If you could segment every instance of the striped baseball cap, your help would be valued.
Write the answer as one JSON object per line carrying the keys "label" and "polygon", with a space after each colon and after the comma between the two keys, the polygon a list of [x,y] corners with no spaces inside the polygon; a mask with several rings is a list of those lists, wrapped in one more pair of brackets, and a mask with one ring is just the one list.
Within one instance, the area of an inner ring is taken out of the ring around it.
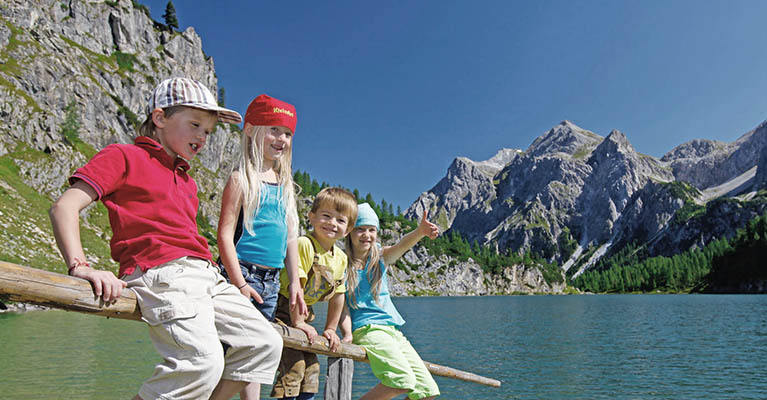
{"label": "striped baseball cap", "polygon": [[174,106],[184,106],[213,111],[217,112],[219,121],[223,123],[239,124],[242,120],[241,115],[235,111],[221,107],[217,103],[215,98],[208,88],[199,82],[188,78],[179,77],[175,77],[164,80],[155,88],[151,97],[148,102],[146,110],[147,115],[150,115],[155,108],[166,108]]}

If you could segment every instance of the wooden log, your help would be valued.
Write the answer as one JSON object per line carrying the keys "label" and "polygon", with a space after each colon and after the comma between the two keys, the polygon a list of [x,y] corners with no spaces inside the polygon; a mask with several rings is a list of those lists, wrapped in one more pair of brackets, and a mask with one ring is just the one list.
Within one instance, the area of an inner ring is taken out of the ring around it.
{"label": "wooden log", "polygon": [[[8,300],[34,304],[61,309],[108,317],[132,320],[142,320],[135,295],[132,290],[123,290],[121,296],[114,302],[107,304],[95,296],[90,281],[57,273],[0,261],[0,297]],[[304,332],[298,329],[279,324],[273,323],[274,328],[282,335],[285,347],[334,357],[345,358],[361,362],[368,362],[364,348],[352,344],[342,343],[336,351],[331,351],[325,338],[321,336],[315,338],[314,343],[310,344]],[[500,381],[445,366],[424,362],[433,375],[457,379],[500,388]]]}
{"label": "wooden log", "polygon": [[[52,272],[0,261],[0,296],[9,300],[109,317],[132,320],[142,320],[134,292],[130,290],[123,290],[120,297],[114,302],[107,304],[95,296],[90,281]],[[301,330],[272,322],[275,329],[282,335],[285,347],[331,356],[349,358],[356,361],[368,362],[363,348],[343,342],[337,351],[330,351],[327,340],[322,336],[315,337],[314,343],[309,344],[305,333]]]}
{"label": "wooden log", "polygon": [[351,400],[352,396],[352,384],[354,365],[353,360],[345,358],[328,357],[327,362],[327,372],[325,382],[324,398],[327,400]]}
{"label": "wooden log", "polygon": [[500,381],[471,373],[440,365],[424,361],[424,363],[431,374],[434,375],[450,378],[461,380],[468,382],[477,383],[488,386],[495,387],[500,387],[501,383]]}
{"label": "wooden log", "polygon": [[141,316],[134,292],[130,290],[123,290],[121,297],[111,304],[106,304],[94,295],[91,284],[87,280],[76,278],[70,276],[0,261],[0,295],[10,300],[40,305],[91,314],[124,319],[140,320]]}

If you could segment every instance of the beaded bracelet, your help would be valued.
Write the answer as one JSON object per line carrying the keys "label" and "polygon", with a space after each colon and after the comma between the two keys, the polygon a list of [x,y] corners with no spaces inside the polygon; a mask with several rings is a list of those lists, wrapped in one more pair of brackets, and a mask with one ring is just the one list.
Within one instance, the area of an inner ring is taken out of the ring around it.
{"label": "beaded bracelet", "polygon": [[73,265],[69,266],[68,269],[68,275],[71,275],[72,272],[75,268],[80,267],[86,267],[90,268],[90,264],[86,261],[78,258],[75,258]]}

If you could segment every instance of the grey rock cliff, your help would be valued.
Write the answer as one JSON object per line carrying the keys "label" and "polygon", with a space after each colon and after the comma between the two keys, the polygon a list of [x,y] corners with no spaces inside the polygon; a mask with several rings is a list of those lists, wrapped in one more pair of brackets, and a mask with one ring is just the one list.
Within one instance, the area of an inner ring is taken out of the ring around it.
{"label": "grey rock cliff", "polygon": [[767,147],[767,122],[763,122],[753,130],[745,134],[732,143],[698,139],[682,144],[663,156],[661,160],[670,164],[676,180],[686,181],[701,190],[722,184],[742,174],[754,166],[758,164],[760,156]]}
{"label": "grey rock cliff", "polygon": [[476,162],[464,157],[457,157],[447,170],[447,175],[429,191],[422,194],[406,212],[405,217],[418,220],[425,210],[430,210],[430,219],[434,221],[441,227],[445,229],[451,226],[455,217],[459,212],[476,208],[482,209],[485,202],[494,197],[495,190],[493,182],[494,175],[509,162],[518,156],[519,151],[511,149],[502,149],[491,158],[480,162]]}
{"label": "grey rock cliff", "polygon": [[[135,126],[144,121],[146,100],[157,83],[170,76],[186,76],[203,82],[213,93],[217,93],[217,81],[213,60],[202,52],[202,41],[193,28],[173,33],[161,29],[143,10],[134,8],[133,2],[126,0],[110,2],[101,1],[7,0],[0,4],[0,155],[16,169],[19,182],[6,180],[5,185],[20,195],[19,184],[27,185],[48,201],[57,197],[66,186],[66,178],[96,151],[111,143],[131,143],[135,135]],[[237,152],[236,134],[227,126],[219,125],[199,158],[194,161],[192,173],[200,188],[201,218],[216,223],[219,206],[221,185]],[[40,211],[28,204],[0,215],[0,225],[18,226],[20,215],[33,214],[36,227],[50,236],[47,215],[39,216]],[[33,259],[41,251],[40,246],[30,241],[29,245],[19,247],[7,256],[15,260]],[[72,107],[77,130],[65,138],[68,107]],[[89,211],[84,214],[86,227],[103,232],[103,223],[89,223]],[[51,263],[60,263],[55,253],[45,246]],[[13,240],[7,230],[1,240]],[[99,261],[109,262],[106,256]]]}

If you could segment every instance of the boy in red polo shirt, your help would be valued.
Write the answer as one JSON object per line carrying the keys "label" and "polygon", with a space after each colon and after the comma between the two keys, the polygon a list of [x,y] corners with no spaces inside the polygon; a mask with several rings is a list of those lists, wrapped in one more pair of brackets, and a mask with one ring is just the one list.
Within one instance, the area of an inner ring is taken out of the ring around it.
{"label": "boy in red polo shirt", "polygon": [[[239,124],[242,118],[238,113],[218,106],[211,92],[199,82],[184,77],[164,80],[154,91],[147,106],[147,117],[133,145],[115,144],[106,147],[70,178],[71,185],[52,206],[50,212],[55,238],[71,275],[91,281],[96,295],[109,302],[117,298],[125,287],[135,291],[143,319],[149,326],[150,337],[164,361],[156,366],[153,376],[146,381],[134,399],[229,399],[250,382],[271,384],[280,358],[283,340],[256,308],[219,274],[218,268],[213,264],[206,240],[199,235],[196,220],[198,205],[196,182],[188,175],[189,163],[202,148],[218,122]],[[110,244],[112,257],[120,263],[119,279],[111,272],[92,268],[86,260],[79,236],[79,212],[96,200],[101,200],[108,210],[113,234]]]}

